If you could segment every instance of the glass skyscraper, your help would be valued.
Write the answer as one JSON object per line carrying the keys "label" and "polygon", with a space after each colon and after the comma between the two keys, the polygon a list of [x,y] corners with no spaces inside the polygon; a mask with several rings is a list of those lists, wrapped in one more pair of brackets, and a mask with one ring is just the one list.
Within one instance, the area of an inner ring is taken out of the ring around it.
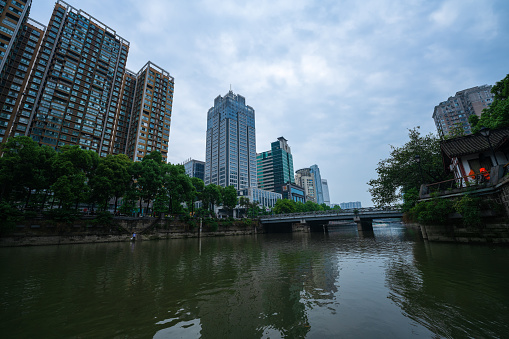
{"label": "glass skyscraper", "polygon": [[283,186],[288,183],[295,183],[293,165],[293,159],[289,145],[284,137],[279,137],[276,142],[271,143],[271,150],[257,154],[257,165],[258,187],[265,190],[281,193],[283,193]]}
{"label": "glass skyscraper", "polygon": [[185,170],[186,174],[190,177],[195,177],[204,180],[204,176],[205,162],[193,159],[190,159],[183,163]]}
{"label": "glass skyscraper", "polygon": [[224,187],[232,185],[238,190],[250,187],[257,187],[256,164],[255,112],[253,108],[247,105],[243,96],[234,93],[230,90],[224,97],[219,96],[214,99],[214,106],[209,109],[207,117],[205,184],[214,184]]}
{"label": "glass skyscraper", "polygon": [[322,181],[320,171],[317,165],[316,164],[311,166],[310,165],[310,170],[312,174],[313,172],[315,183],[316,197],[316,201],[319,205],[320,204],[324,203],[324,198],[322,185]]}
{"label": "glass skyscraper", "polygon": [[330,199],[329,191],[328,187],[328,183],[326,179],[323,179],[321,180],[323,193],[324,202],[326,205],[330,207],[331,206]]}

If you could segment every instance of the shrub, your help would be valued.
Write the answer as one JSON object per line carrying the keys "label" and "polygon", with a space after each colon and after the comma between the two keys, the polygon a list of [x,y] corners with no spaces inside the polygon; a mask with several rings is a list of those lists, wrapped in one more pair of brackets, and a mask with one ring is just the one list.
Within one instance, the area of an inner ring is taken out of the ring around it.
{"label": "shrub", "polygon": [[97,217],[93,220],[91,222],[96,225],[101,226],[110,226],[113,222],[113,215],[108,211],[102,211],[97,213]]}
{"label": "shrub", "polygon": [[478,226],[482,224],[481,215],[481,199],[478,197],[473,197],[468,194],[464,194],[462,198],[458,200],[454,203],[454,207],[457,212],[462,215],[462,221],[465,226]]}
{"label": "shrub", "polygon": [[13,230],[15,227],[17,222],[21,221],[23,218],[22,213],[17,209],[8,203],[6,202],[0,202],[0,233]]}
{"label": "shrub", "polygon": [[215,219],[209,218],[204,219],[203,223],[209,227],[210,227],[211,231],[217,231],[218,227],[219,226],[217,221]]}
{"label": "shrub", "polygon": [[25,211],[23,214],[24,218],[27,219],[32,219],[36,217],[37,217],[37,212],[33,211]]}
{"label": "shrub", "polygon": [[452,201],[447,199],[442,199],[434,198],[431,200],[417,203],[414,207],[409,210],[407,214],[409,219],[415,222],[418,222],[422,224],[427,225],[433,224],[440,225],[446,224],[448,221],[448,215],[454,211]]}
{"label": "shrub", "polygon": [[49,209],[51,210],[44,211],[43,214],[44,215],[49,219],[58,222],[72,223],[76,220],[78,216],[76,212],[72,210],[62,209]]}

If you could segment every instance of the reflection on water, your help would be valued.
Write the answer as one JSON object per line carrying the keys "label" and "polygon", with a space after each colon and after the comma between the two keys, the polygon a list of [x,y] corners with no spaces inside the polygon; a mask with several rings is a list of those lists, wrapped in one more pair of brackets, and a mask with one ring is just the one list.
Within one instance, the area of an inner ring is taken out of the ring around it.
{"label": "reflection on water", "polygon": [[124,243],[98,244],[0,249],[0,309],[2,337],[28,337],[233,338],[300,338],[445,337],[500,337],[509,332],[509,295],[507,287],[509,248],[497,247],[426,243],[420,239],[418,230],[406,229],[400,224],[376,225],[372,234],[358,234],[355,226],[341,226],[324,233],[300,234],[266,234],[248,236]]}

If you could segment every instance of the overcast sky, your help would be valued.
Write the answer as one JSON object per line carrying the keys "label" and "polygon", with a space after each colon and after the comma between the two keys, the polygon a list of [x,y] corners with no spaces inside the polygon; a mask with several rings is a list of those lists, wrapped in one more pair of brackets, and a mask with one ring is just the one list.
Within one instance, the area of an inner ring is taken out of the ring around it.
{"label": "overcast sky", "polygon": [[[468,0],[415,0],[407,1],[385,0],[261,0],[251,1],[87,0],[68,0],[69,5],[84,11],[110,27],[131,44],[126,67],[136,72],[149,60],[166,70],[176,78],[169,150],[169,162],[180,163],[189,158],[205,160],[206,115],[216,96],[226,94],[230,88],[246,98],[246,103],[255,109],[257,152],[270,150],[270,143],[283,135],[292,149],[295,170],[317,164],[323,178],[328,179],[331,203],[361,201],[364,207],[373,206],[366,182],[376,177],[377,162],[390,156],[390,145],[401,146],[408,140],[408,129],[421,125],[422,133],[437,132],[432,117],[433,107],[463,89],[485,84],[492,85],[509,74],[509,0],[472,1]],[[47,26],[55,0],[34,0],[30,17]]]}

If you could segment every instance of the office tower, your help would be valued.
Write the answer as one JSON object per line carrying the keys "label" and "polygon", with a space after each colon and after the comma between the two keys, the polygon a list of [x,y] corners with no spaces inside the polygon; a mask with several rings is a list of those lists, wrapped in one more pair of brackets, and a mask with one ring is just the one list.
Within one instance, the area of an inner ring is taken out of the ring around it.
{"label": "office tower", "polygon": [[305,203],[306,201],[306,196],[305,189],[293,183],[289,182],[282,186],[282,198],[285,199],[292,200],[296,202],[300,202]]}
{"label": "office tower", "polygon": [[293,165],[293,159],[290,148],[287,143],[287,140],[283,137],[279,137],[275,142],[271,143],[271,150],[257,154],[257,169],[258,187],[264,190],[280,193],[282,194],[282,187],[287,183],[295,183]]}
{"label": "office tower", "polygon": [[[88,14],[69,5],[63,1],[57,1],[47,28],[28,19],[15,43],[14,52],[23,53],[8,92],[2,91],[14,99],[6,100],[5,108],[15,113],[10,115],[10,125],[1,124],[6,127],[4,135],[9,136],[24,134],[41,144],[57,148],[64,145],[79,145],[82,149],[93,150],[101,155],[125,153],[134,160],[141,160],[149,151],[160,150],[165,161],[167,157],[174,80],[167,72],[149,62],[136,74],[125,68],[130,43],[121,37],[112,29]],[[15,64],[6,62],[2,69],[2,85],[5,77],[3,70]],[[6,141],[7,137],[3,137],[2,142]]]}
{"label": "office tower", "polygon": [[245,97],[235,94],[230,90],[224,97],[219,96],[214,99],[214,106],[209,109],[207,117],[205,184],[216,184],[224,187],[232,185],[238,190],[250,187],[257,187],[256,166],[255,112],[253,108],[245,104]]}
{"label": "office tower", "polygon": [[316,201],[319,205],[320,204],[324,203],[323,190],[322,185],[322,181],[320,171],[317,165],[316,164],[311,166],[310,165],[310,170],[313,174],[316,194]]}
{"label": "office tower", "polygon": [[480,117],[484,109],[489,107],[493,101],[494,96],[491,92],[492,86],[484,85],[457,92],[455,96],[451,97],[446,101],[442,102],[434,108],[433,117],[438,132],[441,137],[460,132],[466,135],[471,133],[471,127],[468,121],[468,116],[475,114]]}
{"label": "office tower", "polygon": [[311,201],[317,203],[317,197],[315,181],[314,173],[312,172],[310,168],[302,168],[304,169],[297,170],[295,176],[295,180],[296,184],[304,189],[306,197],[306,201]]}
{"label": "office tower", "polygon": [[189,159],[183,164],[185,169],[186,174],[190,177],[195,177],[204,180],[205,164],[205,162],[193,159]]}
{"label": "office tower", "polygon": [[328,184],[327,180],[326,179],[322,179],[321,181],[322,185],[323,195],[324,202],[327,206],[331,207],[330,198]]}

